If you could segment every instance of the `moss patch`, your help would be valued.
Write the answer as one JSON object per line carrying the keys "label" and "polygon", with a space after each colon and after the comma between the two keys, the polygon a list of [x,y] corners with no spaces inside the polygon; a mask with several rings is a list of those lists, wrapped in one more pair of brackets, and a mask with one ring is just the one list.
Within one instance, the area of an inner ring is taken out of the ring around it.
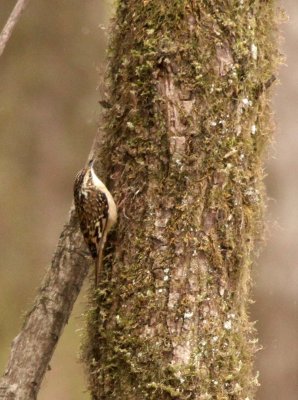
{"label": "moss patch", "polygon": [[119,221],[106,252],[105,269],[99,289],[90,295],[91,310],[88,314],[88,326],[83,354],[89,370],[90,389],[94,399],[252,399],[256,384],[252,369],[252,361],[256,346],[252,326],[247,317],[249,274],[253,249],[262,232],[263,186],[262,156],[272,130],[267,89],[279,59],[276,42],[274,1],[247,0],[193,1],[128,0],[119,2],[113,28],[110,50],[109,92],[111,108],[106,114],[106,138],[101,154],[105,170],[119,206]]}

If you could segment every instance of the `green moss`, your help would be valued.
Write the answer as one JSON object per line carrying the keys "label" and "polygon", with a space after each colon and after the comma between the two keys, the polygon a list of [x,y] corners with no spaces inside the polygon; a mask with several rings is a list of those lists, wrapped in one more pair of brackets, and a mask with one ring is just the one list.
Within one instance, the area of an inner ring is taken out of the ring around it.
{"label": "green moss", "polygon": [[[89,373],[90,389],[94,399],[234,399],[252,398],[257,381],[252,372],[252,362],[256,346],[253,328],[247,317],[249,274],[253,249],[262,232],[263,187],[262,156],[271,133],[270,114],[266,84],[274,72],[279,59],[276,48],[274,1],[183,0],[167,2],[156,0],[127,0],[119,2],[113,28],[110,50],[109,86],[111,107],[106,116],[106,139],[101,153],[105,170],[119,206],[119,222],[106,252],[105,271],[98,290],[91,295],[87,334],[83,350]],[[169,100],[165,93],[165,85],[170,80],[180,97],[173,100],[180,123],[178,129],[167,120]],[[171,142],[176,136],[184,138],[183,152],[174,158]],[[178,357],[180,348],[190,350],[186,361]],[[193,102],[191,114],[183,105],[185,100]]]}

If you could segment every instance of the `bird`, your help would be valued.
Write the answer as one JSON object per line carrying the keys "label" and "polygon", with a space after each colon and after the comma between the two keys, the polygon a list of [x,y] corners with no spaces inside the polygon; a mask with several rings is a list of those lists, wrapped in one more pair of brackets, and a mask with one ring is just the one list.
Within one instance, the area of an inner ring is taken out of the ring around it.
{"label": "bird", "polygon": [[117,221],[117,208],[113,197],[105,185],[96,174],[93,165],[95,160],[91,159],[86,168],[82,169],[77,173],[74,184],[74,199],[75,209],[79,220],[80,228],[91,255],[95,262],[95,287],[97,287],[98,277],[101,270],[103,259],[103,252],[108,233]]}

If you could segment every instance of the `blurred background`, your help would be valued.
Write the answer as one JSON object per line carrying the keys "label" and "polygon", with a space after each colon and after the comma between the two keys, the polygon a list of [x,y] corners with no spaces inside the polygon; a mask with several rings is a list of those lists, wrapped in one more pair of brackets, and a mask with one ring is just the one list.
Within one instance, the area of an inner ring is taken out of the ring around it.
{"label": "blurred background", "polygon": [[[30,305],[54,250],[72,199],[72,184],[75,173],[84,163],[96,131],[100,109],[98,103],[99,67],[105,58],[106,29],[112,8],[110,0],[53,0],[46,2],[31,0],[0,60],[0,238],[0,372],[4,369],[12,340],[19,331],[23,316]],[[257,400],[298,400],[298,267],[298,247],[296,243],[298,235],[298,134],[298,8],[297,0],[285,0],[280,3],[286,10],[291,20],[281,26],[285,40],[282,45],[288,67],[282,67],[280,73],[281,85],[277,87],[274,102],[277,131],[267,166],[268,175],[267,184],[270,199],[268,205],[268,243],[254,269],[254,298],[256,302],[252,308],[252,319],[257,320],[260,341],[264,348],[258,355],[257,368],[260,372],[261,385],[257,396]],[[38,400],[87,400],[82,366],[78,361],[80,333],[83,323],[81,315],[86,302],[84,291],[78,300],[71,318],[58,345],[51,364],[51,370],[46,374]],[[0,0],[0,27],[2,27],[14,5],[16,0]]]}

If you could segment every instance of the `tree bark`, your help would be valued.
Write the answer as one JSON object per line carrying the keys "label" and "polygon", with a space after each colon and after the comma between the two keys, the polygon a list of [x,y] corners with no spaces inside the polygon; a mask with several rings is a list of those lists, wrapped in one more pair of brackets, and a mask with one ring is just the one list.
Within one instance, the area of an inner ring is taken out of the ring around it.
{"label": "tree bark", "polygon": [[92,293],[84,355],[89,376],[89,385],[93,400],[114,399],[136,400],[145,399],[215,399],[252,400],[258,380],[252,370],[253,357],[257,347],[253,327],[248,316],[250,277],[253,250],[262,233],[263,181],[262,155],[271,133],[270,112],[267,94],[278,59],[276,47],[274,1],[189,0],[165,2],[158,0],[124,0],[119,3],[111,42],[109,111],[106,116],[106,137],[102,156],[119,208],[119,221],[106,256],[99,288],[96,293]]}
{"label": "tree bark", "polygon": [[72,308],[81,288],[83,281],[87,274],[89,265],[87,256],[88,252],[79,230],[78,223],[75,213],[72,208],[69,221],[64,228],[50,266],[31,310],[27,316],[20,334],[13,340],[9,362],[3,376],[0,381],[0,400],[35,400],[42,380],[62,331],[69,318]]}

